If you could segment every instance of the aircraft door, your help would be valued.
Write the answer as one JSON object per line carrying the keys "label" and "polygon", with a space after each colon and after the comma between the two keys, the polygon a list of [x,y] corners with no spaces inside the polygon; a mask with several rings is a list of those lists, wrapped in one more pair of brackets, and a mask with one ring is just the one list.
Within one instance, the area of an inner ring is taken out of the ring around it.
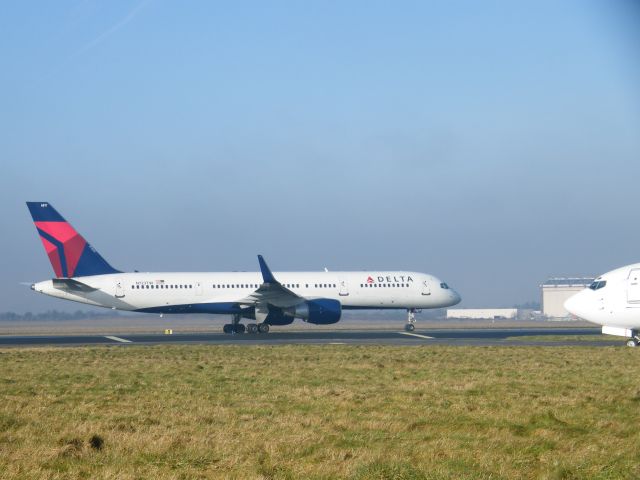
{"label": "aircraft door", "polygon": [[342,278],[338,279],[339,285],[339,295],[342,296],[348,296],[349,294],[348,283],[346,279]]}
{"label": "aircraft door", "polygon": [[431,290],[429,284],[427,280],[424,280],[422,283],[421,291],[422,295],[426,296],[431,295]]}
{"label": "aircraft door", "polygon": [[125,296],[124,292],[123,283],[120,279],[116,280],[116,288],[115,297],[118,298],[122,298]]}
{"label": "aircraft door", "polygon": [[640,304],[640,269],[632,269],[629,274],[627,284],[627,299],[628,303]]}
{"label": "aircraft door", "polygon": [[197,296],[203,295],[202,294],[203,292],[202,283],[198,281],[198,282],[195,283],[195,292]]}

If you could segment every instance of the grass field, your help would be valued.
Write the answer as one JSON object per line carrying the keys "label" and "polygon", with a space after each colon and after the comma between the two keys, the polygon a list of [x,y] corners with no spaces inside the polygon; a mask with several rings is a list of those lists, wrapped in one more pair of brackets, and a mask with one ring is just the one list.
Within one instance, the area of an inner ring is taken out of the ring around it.
{"label": "grass field", "polygon": [[576,347],[524,347],[502,348],[343,346],[171,346],[155,347],[124,346],[110,347],[0,350],[0,478],[111,478],[115,479],[222,478],[282,478],[427,479],[596,478],[640,478],[640,434],[637,424],[640,407],[640,387],[634,378],[640,364],[640,349]]}
{"label": "grass field", "polygon": [[506,340],[514,341],[533,342],[543,341],[546,342],[579,342],[588,345],[589,342],[615,342],[621,346],[625,345],[627,340],[625,337],[606,335],[601,335],[595,334],[593,335],[539,335],[517,336],[507,337]]}

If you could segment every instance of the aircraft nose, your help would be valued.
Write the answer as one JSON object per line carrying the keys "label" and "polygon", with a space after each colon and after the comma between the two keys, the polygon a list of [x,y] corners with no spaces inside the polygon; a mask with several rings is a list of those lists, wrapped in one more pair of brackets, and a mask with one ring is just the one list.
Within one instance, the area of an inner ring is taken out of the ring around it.
{"label": "aircraft nose", "polygon": [[461,298],[460,294],[456,291],[455,290],[451,290],[450,295],[451,300],[451,304],[448,306],[452,306],[457,304],[461,302]]}
{"label": "aircraft nose", "polygon": [[567,299],[564,303],[564,308],[570,313],[578,317],[582,317],[584,308],[584,301],[583,297],[582,292],[579,292]]}

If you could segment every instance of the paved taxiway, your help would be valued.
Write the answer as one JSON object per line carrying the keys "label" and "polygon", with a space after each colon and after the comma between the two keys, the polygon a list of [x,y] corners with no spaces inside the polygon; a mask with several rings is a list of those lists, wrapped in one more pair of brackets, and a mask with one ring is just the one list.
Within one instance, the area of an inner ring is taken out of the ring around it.
{"label": "paved taxiway", "polygon": [[399,331],[334,331],[278,332],[275,328],[268,334],[243,334],[227,335],[220,333],[191,333],[167,335],[161,334],[116,334],[105,336],[98,335],[0,336],[0,347],[17,346],[74,346],[104,344],[117,345],[203,344],[230,345],[334,344],[368,344],[410,346],[423,344],[473,346],[570,346],[577,345],[600,346],[620,346],[624,342],[595,339],[591,341],[578,340],[546,341],[539,339],[529,340],[525,337],[537,337],[551,335],[573,336],[600,335],[600,328],[538,328],[516,329],[441,329],[435,330],[421,329],[411,333]]}

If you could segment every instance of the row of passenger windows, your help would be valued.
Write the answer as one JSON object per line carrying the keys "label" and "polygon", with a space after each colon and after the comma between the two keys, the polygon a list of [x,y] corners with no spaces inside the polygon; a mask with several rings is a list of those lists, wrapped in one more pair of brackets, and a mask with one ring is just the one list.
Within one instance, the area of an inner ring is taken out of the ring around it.
{"label": "row of passenger windows", "polygon": [[153,285],[146,284],[148,285],[132,285],[131,288],[134,289],[188,289],[192,289],[193,285],[189,284],[171,285],[166,285],[162,284],[158,285]]}
{"label": "row of passenger windows", "polygon": [[[243,288],[249,288],[256,289],[260,286],[257,284],[214,284],[213,287],[214,289],[227,288],[236,288],[234,289]],[[313,288],[336,288],[336,284],[313,284]],[[300,288],[300,284],[283,284],[284,287],[289,288]],[[310,284],[305,284],[305,288],[310,288]]]}
{"label": "row of passenger windows", "polygon": [[[194,285],[190,284],[167,285],[161,284],[148,284],[144,285],[132,285],[130,289],[192,289]],[[213,289],[219,289],[223,288],[228,289],[235,289],[248,288],[255,289],[259,288],[260,284],[213,284]],[[336,288],[336,284],[313,284],[312,288]],[[300,284],[282,284],[288,288],[300,288]],[[305,284],[305,288],[310,288],[310,284]]]}
{"label": "row of passenger windows", "polygon": [[[167,285],[162,284],[158,285],[132,285],[131,289],[192,289],[193,285],[189,284]],[[259,284],[213,284],[214,289],[232,289],[248,288],[255,289],[259,288]],[[395,288],[399,287],[404,288],[409,287],[409,284],[402,283],[384,284],[366,284],[360,284],[361,288],[393,287]],[[336,288],[336,284],[313,284],[313,288]],[[300,288],[300,284],[282,284],[288,288]],[[590,288],[595,289],[602,288],[606,282],[601,282],[602,286],[599,285],[595,288],[593,284]],[[310,288],[310,284],[305,284],[305,288]]]}

